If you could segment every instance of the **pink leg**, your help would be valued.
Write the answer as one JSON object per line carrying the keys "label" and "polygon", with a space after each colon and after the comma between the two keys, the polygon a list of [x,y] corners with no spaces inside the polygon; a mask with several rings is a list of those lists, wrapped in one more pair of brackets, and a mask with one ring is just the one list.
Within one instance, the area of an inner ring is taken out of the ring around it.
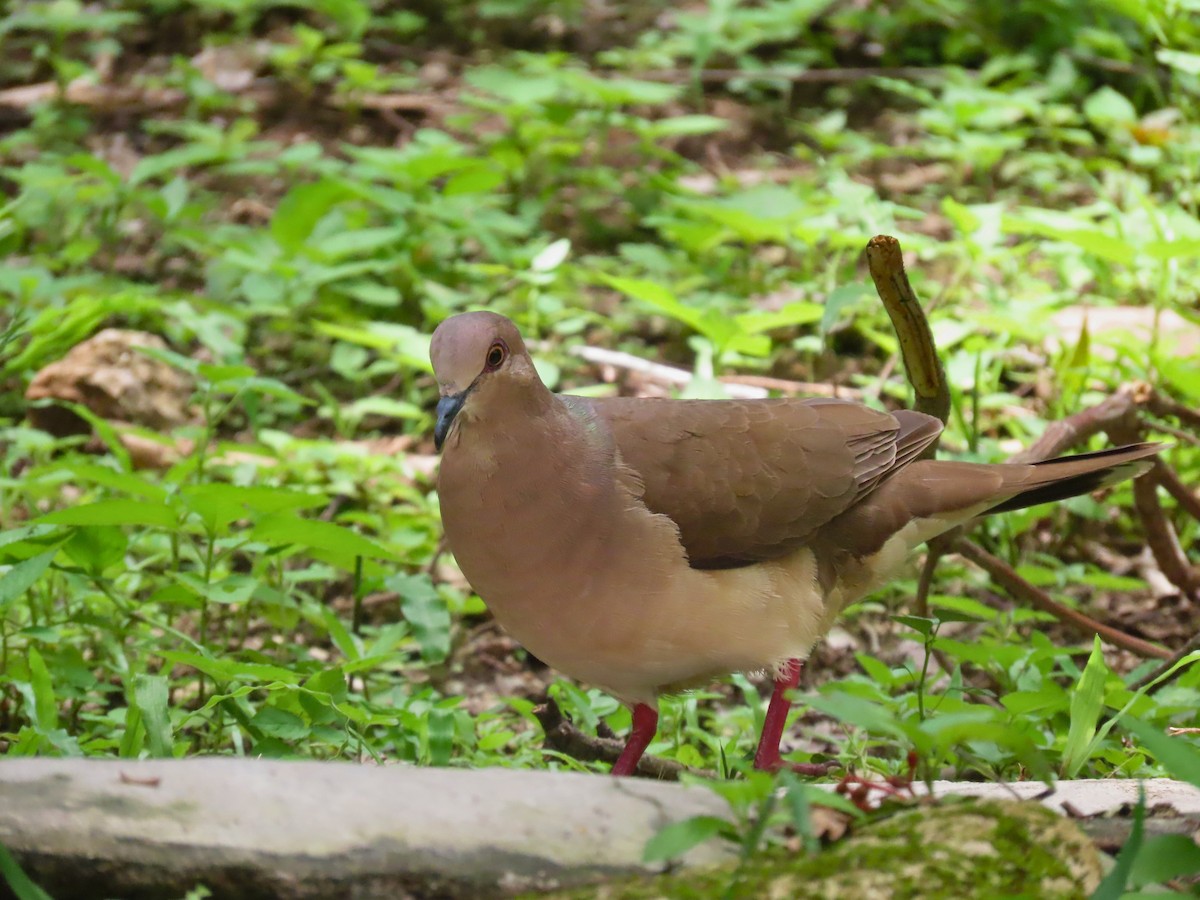
{"label": "pink leg", "polygon": [[631,731],[624,749],[611,771],[612,776],[631,776],[636,770],[638,763],[657,732],[658,714],[656,710],[645,704],[638,703],[634,708]]}
{"label": "pink leg", "polygon": [[775,683],[754,760],[754,769],[774,772],[787,765],[800,774],[809,775],[823,775],[828,771],[828,766],[821,764],[784,763],[780,753],[780,744],[791,704],[786,693],[798,686],[803,660],[791,659],[785,663]]}

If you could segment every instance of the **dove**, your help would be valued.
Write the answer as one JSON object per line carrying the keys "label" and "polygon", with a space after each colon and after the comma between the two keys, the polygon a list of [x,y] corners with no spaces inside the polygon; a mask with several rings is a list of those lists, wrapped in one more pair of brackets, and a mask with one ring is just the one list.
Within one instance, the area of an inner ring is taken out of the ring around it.
{"label": "dove", "polygon": [[515,323],[495,312],[476,311],[448,317],[432,334],[430,356],[439,391],[433,439],[441,455],[437,487],[445,535],[459,567],[501,626],[532,654],[563,674],[607,691],[632,709],[632,729],[612,774],[631,775],[657,731],[659,696],[702,686],[733,672],[770,671],[775,681],[753,765],[763,770],[815,768],[782,760],[780,743],[802,662],[847,606],[889,582],[919,544],[977,517],[1067,498],[1146,472],[1160,445],[1138,444],[1028,464],[988,464],[920,459],[943,429],[938,419],[908,409],[888,413],[851,401],[827,399],[689,400],[585,397],[555,394],[543,384]]}

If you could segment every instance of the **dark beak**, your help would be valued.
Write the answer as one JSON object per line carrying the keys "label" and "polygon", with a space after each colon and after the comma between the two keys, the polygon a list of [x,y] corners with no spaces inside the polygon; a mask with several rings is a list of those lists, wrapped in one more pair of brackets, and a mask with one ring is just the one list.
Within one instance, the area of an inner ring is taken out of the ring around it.
{"label": "dark beak", "polygon": [[440,397],[436,407],[436,419],[434,432],[435,448],[440,451],[452,425],[454,419],[465,401],[466,391],[456,395]]}

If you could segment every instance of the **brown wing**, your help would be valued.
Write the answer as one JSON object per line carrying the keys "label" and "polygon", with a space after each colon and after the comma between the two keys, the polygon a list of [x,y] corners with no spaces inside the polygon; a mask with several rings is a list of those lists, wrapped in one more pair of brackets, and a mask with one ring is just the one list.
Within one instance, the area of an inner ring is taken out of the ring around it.
{"label": "brown wing", "polygon": [[570,398],[571,404],[584,403],[609,426],[624,462],[642,477],[646,507],[675,521],[693,566],[708,568],[734,566],[779,556],[804,543],[814,531],[867,495],[888,475],[915,459],[942,431],[936,419],[916,412],[882,413],[852,402],[829,400],[688,401],[617,398],[597,399]]}

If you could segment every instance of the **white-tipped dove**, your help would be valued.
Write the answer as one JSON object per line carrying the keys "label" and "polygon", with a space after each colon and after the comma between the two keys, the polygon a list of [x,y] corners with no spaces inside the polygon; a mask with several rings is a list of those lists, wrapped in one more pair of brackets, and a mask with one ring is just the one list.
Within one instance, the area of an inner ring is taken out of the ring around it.
{"label": "white-tipped dove", "polygon": [[917,460],[942,431],[938,420],[914,411],[881,412],[853,402],[826,399],[698,400],[596,399],[554,394],[541,382],[515,324],[497,313],[471,312],[445,320],[432,336],[431,359],[440,391],[434,440],[443,453],[438,483],[444,530],[460,568],[504,628],[533,654],[564,674],[603,688],[633,708],[633,728],[613,774],[631,774],[657,729],[657,697],[735,672],[771,669],[777,678],[754,763],[761,769],[781,767],[779,744],[801,662],[846,606],[886,583],[917,545],[977,516],[1070,497],[1143,473],[1159,446],[1140,444],[1026,465]]}

